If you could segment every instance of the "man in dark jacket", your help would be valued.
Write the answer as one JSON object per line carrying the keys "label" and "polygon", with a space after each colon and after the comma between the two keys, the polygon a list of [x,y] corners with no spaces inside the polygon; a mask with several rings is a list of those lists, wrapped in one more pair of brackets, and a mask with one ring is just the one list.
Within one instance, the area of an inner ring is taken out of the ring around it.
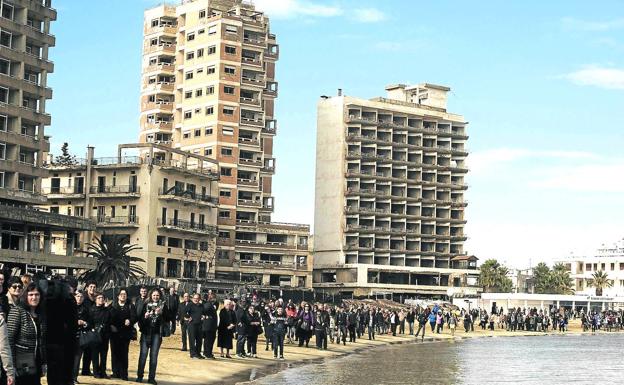
{"label": "man in dark jacket", "polygon": [[[97,285],[95,281],[87,281],[85,288],[86,294],[84,299],[84,303],[87,308],[91,309],[95,304],[95,295],[97,291]],[[83,356],[83,364],[81,374],[86,376],[90,376],[93,374],[90,370],[91,366],[91,362],[93,355],[93,348],[89,347],[84,349]]]}
{"label": "man in dark jacket", "polygon": [[236,317],[237,321],[237,326],[236,328],[237,336],[236,353],[238,357],[242,358],[246,357],[245,346],[246,341],[247,337],[247,327],[243,321],[243,317],[246,312],[246,301],[242,298],[239,305],[238,303],[235,312]]}
{"label": "man in dark jacket", "polygon": [[405,319],[408,325],[410,335],[413,335],[414,331],[415,314],[413,309],[410,309],[410,310],[407,314]]}
{"label": "man in dark jacket", "polygon": [[336,317],[336,324],[338,328],[338,342],[339,344],[341,339],[343,343],[343,345],[346,345],[346,338],[348,322],[348,316],[344,309],[339,307],[338,312],[338,313]]}
{"label": "man in dark jacket", "polygon": [[211,292],[203,304],[203,322],[202,329],[204,341],[203,342],[203,353],[206,358],[215,359],[213,352],[214,343],[216,339],[216,334],[218,326],[217,312],[218,308],[218,303],[216,300],[216,296]]}
{"label": "man in dark jacket", "polygon": [[181,332],[182,336],[182,351],[187,351],[188,331],[188,327],[187,323],[185,319],[188,309],[191,303],[190,300],[189,293],[183,293],[183,301],[179,304],[177,313],[180,324]]}
{"label": "man in dark jacket", "polygon": [[429,310],[430,309],[426,308],[423,311],[421,308],[421,310],[417,317],[418,322],[419,326],[415,336],[416,338],[420,334],[421,328],[422,330],[422,335],[421,340],[424,340],[426,327],[427,322],[429,314]]}
{"label": "man in dark jacket", "polygon": [[178,313],[178,309],[180,302],[179,297],[175,290],[174,286],[169,287],[169,293],[167,297],[167,306],[169,310],[169,318],[171,321],[171,334],[174,334],[176,329],[176,320]]}
{"label": "man in dark jacket", "polygon": [[328,341],[327,336],[327,329],[329,326],[330,321],[329,314],[321,305],[317,311],[315,315],[315,333],[317,349],[322,349],[326,350]]}
{"label": "man in dark jacket", "polygon": [[76,337],[78,328],[77,305],[74,298],[70,293],[70,288],[67,283],[58,279],[53,279],[49,281],[44,281],[40,283],[45,292],[46,298],[46,305],[47,339],[46,343],[48,362],[48,370],[47,377],[49,385],[73,385],[73,371],[74,355],[77,348],[77,341]]}
{"label": "man in dark jacket", "polygon": [[192,298],[192,302],[186,306],[186,313],[184,318],[187,324],[190,344],[190,357],[194,359],[204,358],[200,353],[202,346],[202,328],[203,306],[200,302],[200,294],[194,293]]}
{"label": "man in dark jacket", "polygon": [[373,308],[370,308],[367,313],[364,320],[366,326],[368,331],[368,339],[370,340],[374,340],[375,338],[375,330],[377,325],[376,314],[376,313]]}
{"label": "man in dark jacket", "polygon": [[354,308],[351,308],[349,313],[348,316],[348,325],[347,325],[349,333],[349,342],[351,342],[355,343],[356,341],[356,330],[358,317],[356,312]]}

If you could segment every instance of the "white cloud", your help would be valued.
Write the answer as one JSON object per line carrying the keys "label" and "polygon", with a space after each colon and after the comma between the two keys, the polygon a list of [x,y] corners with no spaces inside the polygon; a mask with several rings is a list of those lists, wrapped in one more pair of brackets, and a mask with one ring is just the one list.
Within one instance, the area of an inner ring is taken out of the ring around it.
{"label": "white cloud", "polygon": [[382,21],[386,19],[386,15],[381,11],[375,8],[363,8],[359,9],[355,9],[353,13],[352,18],[356,21],[364,23],[374,23]]}
{"label": "white cloud", "polygon": [[609,89],[624,89],[624,69],[597,67],[590,67],[559,76],[576,84],[586,86],[592,86]]}
{"label": "white cloud", "polygon": [[312,17],[333,17],[342,15],[343,11],[339,6],[319,4],[310,1],[298,0],[255,0],[254,3],[258,9],[264,12],[270,17],[282,19],[287,19],[305,16]]}
{"label": "white cloud", "polygon": [[620,18],[616,19],[601,21],[590,21],[577,19],[575,18],[567,17],[560,20],[564,28],[572,30],[577,30],[591,32],[602,32],[617,29],[624,28],[624,18]]}
{"label": "white cloud", "polygon": [[496,149],[474,152],[467,158],[467,162],[472,174],[477,173],[484,173],[492,169],[499,168],[507,163],[525,159],[545,159],[543,158],[574,160],[578,160],[599,159],[601,157],[592,153],[579,151],[536,150],[520,148],[496,148]]}
{"label": "white cloud", "polygon": [[531,181],[529,186],[542,189],[584,192],[617,193],[624,193],[624,178],[620,177],[624,174],[624,160],[620,160],[612,159],[607,162],[573,166],[574,165],[546,169],[543,177],[532,182]]}

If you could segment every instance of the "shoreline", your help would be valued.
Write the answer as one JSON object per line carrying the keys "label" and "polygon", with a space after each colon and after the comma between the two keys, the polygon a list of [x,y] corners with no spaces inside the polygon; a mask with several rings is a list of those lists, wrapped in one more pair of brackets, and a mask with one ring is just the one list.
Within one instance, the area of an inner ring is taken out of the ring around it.
{"label": "shoreline", "polygon": [[[284,354],[286,359],[282,361],[275,360],[271,351],[264,351],[265,339],[261,336],[258,342],[259,358],[202,360],[191,360],[188,352],[180,352],[181,338],[179,328],[173,336],[164,339],[160,352],[156,379],[160,385],[205,384],[217,385],[222,384],[253,384],[253,381],[291,368],[319,364],[325,360],[343,357],[349,354],[356,354],[376,348],[407,344],[455,342],[478,338],[521,337],[595,335],[622,332],[618,331],[613,332],[599,331],[595,333],[582,331],[580,320],[573,320],[569,326],[569,331],[562,333],[557,331],[539,332],[530,332],[522,331],[510,332],[498,329],[493,331],[477,329],[473,332],[465,333],[463,329],[456,330],[455,337],[451,336],[448,329],[439,334],[431,334],[429,327],[423,342],[413,336],[398,334],[394,337],[390,335],[375,336],[377,340],[369,341],[367,335],[353,343],[342,345],[328,343],[328,350],[317,350],[313,337],[309,348],[300,348],[295,344],[290,345],[286,344]],[[130,346],[129,373],[130,381],[95,379],[91,377],[79,376],[80,384],[107,385],[126,385],[134,383],[138,358],[138,344],[134,340]],[[110,351],[107,367],[110,373]]]}

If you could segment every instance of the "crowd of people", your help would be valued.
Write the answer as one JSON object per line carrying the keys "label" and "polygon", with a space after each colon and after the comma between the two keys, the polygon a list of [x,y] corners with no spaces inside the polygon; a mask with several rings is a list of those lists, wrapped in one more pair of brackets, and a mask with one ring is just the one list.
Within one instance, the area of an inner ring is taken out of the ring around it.
{"label": "crowd of people", "polygon": [[[40,378],[47,375],[48,385],[68,385],[80,383],[80,376],[92,376],[99,379],[108,378],[129,379],[129,344],[136,339],[139,345],[139,356],[134,381],[144,382],[147,362],[147,383],[155,385],[159,353],[163,339],[179,331],[182,342],[181,350],[187,352],[191,359],[215,359],[215,343],[220,359],[256,359],[260,350],[271,351],[274,359],[284,359],[284,346],[290,344],[308,348],[313,337],[316,349],[328,349],[328,345],[352,343],[363,337],[373,341],[377,335],[406,335],[424,339],[426,333],[441,334],[446,327],[452,336],[458,327],[463,327],[465,334],[474,331],[476,326],[483,330],[530,331],[567,331],[569,320],[579,318],[585,330],[621,330],[624,317],[621,311],[592,312],[588,314],[561,309],[495,309],[489,313],[484,309],[466,310],[444,305],[388,307],[373,303],[346,303],[335,305],[278,299],[264,301],[255,295],[219,301],[215,293],[184,293],[180,298],[172,286],[168,289],[140,287],[138,296],[132,299],[125,288],[115,289],[113,298],[106,298],[94,282],[86,282],[82,290],[78,290],[76,280],[34,279],[28,275],[13,277],[0,273],[0,357],[2,369],[0,385],[21,385],[40,384]],[[110,378],[106,371],[109,353],[111,365]],[[261,334],[265,337],[259,350],[257,345]]]}

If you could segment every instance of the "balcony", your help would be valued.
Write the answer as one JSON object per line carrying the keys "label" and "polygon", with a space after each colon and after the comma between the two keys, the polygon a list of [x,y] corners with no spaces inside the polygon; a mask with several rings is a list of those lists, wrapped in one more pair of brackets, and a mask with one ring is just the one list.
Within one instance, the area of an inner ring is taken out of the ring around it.
{"label": "balcony", "polygon": [[143,90],[143,91],[152,92],[159,92],[172,93],[174,92],[175,84],[172,82],[157,82],[155,83],[149,83],[144,85]]}
{"label": "balcony", "polygon": [[23,62],[28,65],[34,67],[42,69],[49,72],[52,72],[54,67],[53,62],[50,61],[41,57],[30,54],[24,51],[20,51],[13,48],[2,46],[3,58],[13,61]]}
{"label": "balcony", "polygon": [[164,223],[160,218],[158,221],[158,226],[166,230],[171,230],[194,233],[197,234],[204,234],[212,236],[217,236],[217,228],[216,226],[193,222],[177,219],[170,219]]}
{"label": "balcony", "polygon": [[310,229],[310,226],[305,224],[292,223],[276,222],[261,222],[257,225],[260,229],[267,230],[275,229],[291,231],[296,232],[305,232],[309,233]]}
{"label": "balcony", "polygon": [[188,164],[180,160],[172,159],[168,160],[156,158],[152,160],[152,164],[160,166],[163,171],[174,170],[178,172],[186,173],[202,178],[206,178],[214,181],[219,180],[220,176],[218,172],[210,168],[195,164]]}
{"label": "balcony", "polygon": [[20,89],[25,92],[34,95],[39,98],[43,98],[50,99],[52,96],[52,89],[48,87],[44,87],[40,81],[33,81],[24,76],[24,78],[0,73],[0,78],[3,82],[3,86],[7,86],[10,88]]}
{"label": "balcony", "polygon": [[257,147],[261,144],[257,138],[248,138],[240,137],[240,135],[238,140],[239,144],[247,145]]}
{"label": "balcony", "polygon": [[158,101],[160,102],[150,102],[142,103],[142,111],[158,110],[157,112],[173,113],[173,104],[174,103],[170,102]]}
{"label": "balcony", "polygon": [[140,187],[132,185],[120,186],[103,186],[99,185],[97,186],[91,186],[90,191],[91,197],[106,198],[140,198]]}
{"label": "balcony", "polygon": [[175,55],[176,47],[174,44],[168,43],[161,43],[161,44],[149,46],[145,48],[144,53],[146,55],[152,54],[155,53],[164,53],[172,55]]}
{"label": "balcony", "polygon": [[25,203],[36,204],[46,204],[47,200],[46,196],[32,191],[2,187],[0,187],[0,199],[5,200],[13,201],[17,201]]}
{"label": "balcony", "polygon": [[241,76],[241,84],[246,85],[252,86],[254,87],[265,88],[266,84],[264,79],[262,78],[259,79],[245,76]]}
{"label": "balcony", "polygon": [[250,227],[250,226],[254,227],[258,224],[257,223],[254,219],[248,219],[236,218],[236,225],[241,226]]}
{"label": "balcony", "polygon": [[165,24],[157,26],[153,27],[149,26],[151,27],[146,28],[145,33],[145,35],[158,34],[162,34],[173,35],[177,34],[177,26],[170,24]]}
{"label": "balcony", "polygon": [[254,38],[244,37],[243,41],[243,45],[248,45],[256,47],[265,48],[266,46],[266,41],[267,40]]}
{"label": "balcony", "polygon": [[240,121],[242,125],[246,125],[260,127],[264,127],[264,120],[261,118],[257,118],[251,117],[241,116]]}
{"label": "balcony", "polygon": [[139,220],[138,216],[129,216],[113,217],[107,216],[101,215],[103,216],[96,216],[91,218],[96,224],[97,227],[110,228],[139,228]]}
{"label": "balcony", "polygon": [[145,68],[143,72],[144,74],[149,73],[155,72],[160,73],[165,73],[173,75],[175,72],[175,66],[174,64],[166,63],[158,63],[160,64],[155,64],[149,65]]}
{"label": "balcony", "polygon": [[244,199],[238,199],[237,202],[239,206],[250,207],[260,207],[262,206],[262,202],[258,200]]}
{"label": "balcony", "polygon": [[256,98],[240,97],[240,103],[246,105],[254,106],[259,107],[261,104],[260,99]]}
{"label": "balcony", "polygon": [[49,199],[81,199],[85,197],[85,189],[81,186],[75,186],[71,187],[51,187],[43,188],[42,191],[47,197]]}
{"label": "balcony", "polygon": [[236,239],[235,241],[237,245],[247,246],[251,247],[255,247],[277,249],[296,249],[296,245],[288,244],[284,242],[264,242],[253,240],[248,240]]}
{"label": "balcony", "polygon": [[180,202],[186,204],[194,204],[202,206],[206,206],[215,207],[218,203],[218,198],[200,194],[191,191],[185,190],[174,188],[166,190],[159,188],[158,192],[159,194],[159,198],[168,201],[175,201]]}
{"label": "balcony", "polygon": [[18,106],[11,104],[0,102],[0,114],[5,115],[17,116],[46,125],[50,125],[51,121],[51,117],[49,114],[27,107],[22,106]]}
{"label": "balcony", "polygon": [[259,166],[259,167],[263,165],[262,159],[258,159],[242,158],[239,157],[239,164],[243,165],[254,166]]}
{"label": "balcony", "polygon": [[271,174],[275,172],[275,167],[274,165],[270,165],[266,164],[262,166],[261,171],[263,173],[269,173]]}
{"label": "balcony", "polygon": [[242,56],[242,64],[245,65],[261,68],[262,68],[262,62],[259,57],[254,58]]}
{"label": "balcony", "polygon": [[237,179],[237,183],[238,185],[247,186],[258,187],[259,185],[259,181],[256,179],[247,179],[239,178]]}

